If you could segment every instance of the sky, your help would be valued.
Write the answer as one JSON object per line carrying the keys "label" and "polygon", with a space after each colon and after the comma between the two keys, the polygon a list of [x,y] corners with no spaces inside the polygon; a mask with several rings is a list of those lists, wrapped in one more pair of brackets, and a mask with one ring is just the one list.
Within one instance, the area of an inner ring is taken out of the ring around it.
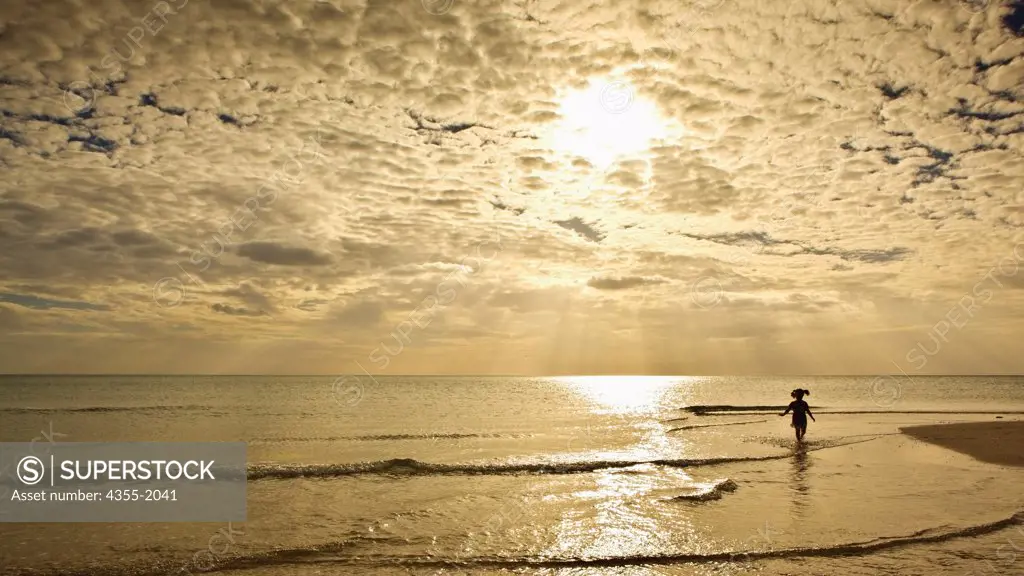
{"label": "sky", "polygon": [[1024,6],[1004,0],[777,2],[765,0],[617,1],[319,0],[96,0],[92,2],[5,0],[0,7],[0,373],[577,374],[829,374],[1024,373],[1024,269]]}

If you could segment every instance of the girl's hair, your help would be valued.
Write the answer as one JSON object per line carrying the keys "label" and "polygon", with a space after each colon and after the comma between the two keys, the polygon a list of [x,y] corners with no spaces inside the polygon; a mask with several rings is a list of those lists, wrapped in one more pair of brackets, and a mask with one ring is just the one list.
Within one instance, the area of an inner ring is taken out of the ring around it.
{"label": "girl's hair", "polygon": [[809,396],[810,392],[809,390],[797,388],[791,392],[791,397],[797,398],[799,396]]}

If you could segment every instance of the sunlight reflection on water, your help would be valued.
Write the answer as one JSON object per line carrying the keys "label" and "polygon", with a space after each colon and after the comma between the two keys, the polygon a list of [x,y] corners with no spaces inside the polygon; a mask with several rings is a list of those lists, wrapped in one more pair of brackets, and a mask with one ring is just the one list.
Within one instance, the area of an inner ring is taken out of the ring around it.
{"label": "sunlight reflection on water", "polygon": [[595,413],[632,413],[656,411],[664,408],[666,392],[672,389],[677,392],[686,385],[690,378],[686,377],[636,376],[573,376],[556,378],[555,381],[564,384],[571,390],[578,393],[593,406]]}

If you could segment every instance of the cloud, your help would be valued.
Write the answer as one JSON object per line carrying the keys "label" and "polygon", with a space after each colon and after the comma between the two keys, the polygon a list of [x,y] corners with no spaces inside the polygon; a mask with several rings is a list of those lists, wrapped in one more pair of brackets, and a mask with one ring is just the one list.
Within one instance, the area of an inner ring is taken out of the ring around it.
{"label": "cloud", "polygon": [[12,331],[20,329],[23,325],[22,319],[16,309],[12,306],[0,304],[0,327],[4,328],[5,330]]}
{"label": "cloud", "polygon": [[606,237],[591,224],[587,223],[577,217],[566,220],[558,220],[553,223],[572,231],[593,242],[600,242]]}
{"label": "cloud", "polygon": [[111,311],[110,307],[104,305],[78,301],[56,300],[32,295],[28,295],[9,293],[0,293],[0,302],[6,302],[33,309],[45,310],[54,308],[63,309],[98,311]]}
{"label": "cloud", "polygon": [[226,315],[239,316],[256,317],[265,315],[265,312],[258,310],[252,310],[241,307],[236,307],[221,303],[216,303],[211,306],[212,310]]}
{"label": "cloud", "polygon": [[902,260],[913,252],[906,248],[899,247],[881,250],[873,249],[849,250],[834,250],[828,249],[815,251],[810,253],[833,254],[837,255],[842,259],[848,261],[857,261],[871,263],[881,263]]}
{"label": "cloud", "polygon": [[246,281],[241,283],[236,287],[221,291],[221,295],[234,298],[244,303],[255,310],[260,313],[269,313],[274,311],[275,307],[268,295],[262,292],[260,288],[251,282]]}
{"label": "cloud", "polygon": [[421,3],[338,0],[306,3],[210,2],[148,2],[6,1],[0,45],[0,311],[0,322],[19,328],[0,335],[0,362],[7,370],[347,372],[394,329],[429,307],[429,320],[386,370],[438,373],[887,371],[942,314],[988,275],[993,292],[984,309],[926,369],[938,371],[1021,372],[1024,359],[1013,349],[1022,299],[1015,264],[1024,223],[1020,194],[1024,181],[1024,59],[1019,2],[898,3],[730,0],[724,3],[547,3],[455,2],[444,15],[432,14]]}
{"label": "cloud", "polygon": [[329,301],[325,299],[304,299],[298,303],[295,307],[300,310],[307,312],[313,312],[319,310],[321,306],[328,303]]}
{"label": "cloud", "polygon": [[256,262],[287,266],[323,266],[331,263],[331,257],[326,254],[320,253],[308,248],[288,246],[272,242],[250,242],[240,246],[236,252],[240,255]]}
{"label": "cloud", "polygon": [[[777,239],[764,232],[746,232],[707,234],[698,234],[680,233],[681,236],[731,246],[752,247],[759,255],[777,255],[790,257],[801,255],[836,256],[845,261],[858,261],[868,263],[883,263],[901,260],[914,252],[904,246],[884,249],[844,249],[832,247],[822,247],[807,246],[798,241]],[[778,246],[786,247],[784,250],[772,248]]]}
{"label": "cloud", "polygon": [[376,326],[384,317],[385,308],[379,302],[371,300],[350,300],[330,314],[329,319],[332,324],[340,326],[344,328]]}
{"label": "cloud", "polygon": [[113,241],[120,246],[134,246],[154,244],[159,241],[156,237],[146,231],[138,230],[123,230],[112,234]]}
{"label": "cloud", "polygon": [[587,285],[598,290],[623,290],[643,286],[661,284],[667,282],[663,279],[657,278],[633,277],[593,277],[588,280]]}

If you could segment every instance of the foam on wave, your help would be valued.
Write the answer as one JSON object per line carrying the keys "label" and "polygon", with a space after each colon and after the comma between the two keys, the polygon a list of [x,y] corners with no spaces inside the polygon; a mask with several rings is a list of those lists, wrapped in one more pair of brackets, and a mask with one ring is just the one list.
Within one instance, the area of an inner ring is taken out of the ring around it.
{"label": "foam on wave", "polygon": [[339,464],[318,464],[298,465],[276,464],[253,464],[248,469],[248,480],[307,478],[325,478],[364,475],[395,475],[408,476],[431,475],[515,475],[538,474],[576,474],[608,469],[618,469],[647,465],[682,468],[687,467],[728,463],[772,460],[786,458],[790,455],[775,455],[755,457],[732,457],[697,459],[613,460],[592,460],[568,462],[529,462],[465,463],[444,464],[424,462],[409,458],[401,458],[379,461]]}
{"label": "foam on wave", "polygon": [[711,483],[690,494],[681,495],[668,499],[671,501],[682,501],[703,502],[717,500],[721,499],[725,493],[734,491],[739,487],[733,480],[726,478]]}
{"label": "foam on wave", "polygon": [[[536,556],[439,558],[421,555],[411,556],[389,556],[341,555],[358,544],[358,538],[303,547],[285,548],[227,557],[202,567],[201,572],[208,573],[289,565],[342,565],[372,567],[467,568],[500,568],[511,569],[534,568],[580,568],[683,564],[688,563],[700,564],[814,557],[836,558],[866,555],[890,549],[935,543],[992,533],[1024,522],[1024,510],[1009,517],[975,525],[957,528],[931,528],[904,535],[878,537],[867,541],[840,543],[829,546],[746,551],[742,550],[706,553],[682,553],[597,557],[542,557]],[[99,566],[80,569],[24,572],[25,576],[152,576],[170,573],[174,566],[166,562],[160,564]],[[184,570],[180,565],[176,571]]]}
{"label": "foam on wave", "polygon": [[[400,458],[378,461],[326,464],[251,464],[248,468],[247,478],[251,481],[276,479],[281,480],[297,478],[328,478],[367,475],[418,476],[445,475],[512,475],[575,474],[614,469],[626,469],[643,466],[657,466],[679,468],[716,465],[743,462],[756,462],[786,459],[792,457],[792,453],[760,456],[676,459],[550,461],[463,463],[429,463],[410,458]],[[803,452],[808,452],[872,441],[874,438],[849,442],[822,441],[820,445],[808,447]]]}

